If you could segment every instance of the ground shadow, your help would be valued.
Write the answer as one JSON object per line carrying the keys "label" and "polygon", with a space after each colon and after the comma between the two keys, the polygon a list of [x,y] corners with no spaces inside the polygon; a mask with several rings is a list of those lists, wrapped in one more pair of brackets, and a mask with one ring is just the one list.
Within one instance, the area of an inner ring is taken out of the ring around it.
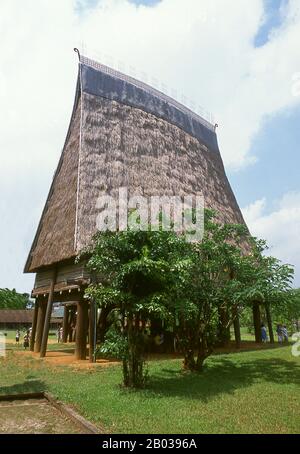
{"label": "ground shadow", "polygon": [[167,396],[182,396],[185,398],[198,399],[207,401],[221,393],[225,393],[232,394],[238,389],[249,387],[256,382],[300,385],[300,369],[299,365],[291,361],[280,359],[262,359],[243,362],[239,364],[229,359],[216,357],[213,362],[201,374],[188,373],[177,371],[173,369],[162,369],[155,374],[151,375],[148,388],[148,392]]}
{"label": "ground shadow", "polygon": [[43,381],[39,380],[34,380],[30,379],[28,380],[27,380],[22,383],[15,384],[10,386],[0,386],[0,395],[9,395],[13,394],[30,393],[37,393],[45,391],[46,387],[45,383]]}

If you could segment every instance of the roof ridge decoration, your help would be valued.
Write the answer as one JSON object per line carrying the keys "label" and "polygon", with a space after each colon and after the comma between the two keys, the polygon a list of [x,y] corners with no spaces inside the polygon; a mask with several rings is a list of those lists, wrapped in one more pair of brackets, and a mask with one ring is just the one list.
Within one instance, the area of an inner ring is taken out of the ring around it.
{"label": "roof ridge decoration", "polygon": [[122,80],[134,85],[139,88],[142,89],[166,102],[167,102],[191,117],[199,121],[205,126],[215,132],[215,125],[210,122],[186,106],[170,96],[165,94],[159,90],[153,87],[146,83],[135,78],[94,60],[80,54],[79,55],[79,61],[83,64],[107,74],[111,76]]}
{"label": "roof ridge decoration", "polygon": [[184,131],[197,139],[208,148],[211,152],[219,152],[217,137],[214,126],[209,122],[185,106],[174,99],[147,84],[82,55],[78,52],[80,64],[80,73],[81,89],[83,93],[108,99],[142,110],[175,125]]}

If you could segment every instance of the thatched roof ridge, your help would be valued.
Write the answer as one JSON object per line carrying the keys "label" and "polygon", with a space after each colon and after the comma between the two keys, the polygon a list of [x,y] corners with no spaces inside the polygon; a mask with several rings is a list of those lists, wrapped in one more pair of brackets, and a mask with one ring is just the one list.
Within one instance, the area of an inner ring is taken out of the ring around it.
{"label": "thatched roof ridge", "polygon": [[175,100],[144,83],[138,81],[121,73],[82,57],[80,66],[81,88],[84,93],[118,102],[136,108],[154,115],[158,118],[163,119],[179,127],[191,135],[195,137],[212,151],[219,152],[217,138],[215,130],[212,124]]}
{"label": "thatched roof ridge", "polygon": [[25,268],[25,272],[33,272],[74,258],[78,252],[87,246],[96,230],[97,207],[96,203],[101,191],[115,196],[119,187],[128,186],[129,196],[139,194],[148,195],[181,195],[203,192],[207,206],[219,211],[223,222],[245,223],[226,176],[215,133],[212,126],[195,114],[191,114],[188,109],[171,100],[156,90],[137,81],[113,71],[109,73],[102,65],[93,64],[82,56],[79,68],[79,75],[73,112],[63,151]]}

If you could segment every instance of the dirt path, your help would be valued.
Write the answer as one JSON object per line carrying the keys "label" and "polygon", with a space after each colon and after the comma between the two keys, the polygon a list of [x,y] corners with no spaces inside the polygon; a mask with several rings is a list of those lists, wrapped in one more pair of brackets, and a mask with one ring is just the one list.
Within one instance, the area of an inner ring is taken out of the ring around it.
{"label": "dirt path", "polygon": [[72,421],[65,417],[57,410],[45,399],[30,399],[26,400],[6,401],[0,402],[0,411],[3,417],[0,420],[0,433],[3,434],[81,434],[85,433]]}

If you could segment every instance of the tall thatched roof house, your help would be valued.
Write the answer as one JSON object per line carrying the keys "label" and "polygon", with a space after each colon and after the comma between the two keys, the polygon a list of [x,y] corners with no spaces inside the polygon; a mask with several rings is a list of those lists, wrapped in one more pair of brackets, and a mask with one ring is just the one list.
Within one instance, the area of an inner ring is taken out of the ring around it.
{"label": "tall thatched roof house", "polygon": [[84,312],[83,321],[77,329],[77,357],[85,357],[84,347],[80,344],[80,335],[84,337],[87,315],[82,296],[89,277],[83,266],[74,264],[74,258],[87,245],[96,231],[97,199],[102,191],[114,195],[120,186],[127,187],[130,195],[178,195],[203,193],[206,205],[220,212],[222,220],[237,223],[244,223],[243,218],[225,173],[214,126],[181,104],[142,82],[81,56],[73,113],[63,150],[25,267],[25,273],[37,273],[33,295],[38,301],[35,318],[37,322],[36,350],[41,349],[42,336],[42,355],[47,341],[47,325],[46,302],[61,301],[76,301],[78,316]]}

